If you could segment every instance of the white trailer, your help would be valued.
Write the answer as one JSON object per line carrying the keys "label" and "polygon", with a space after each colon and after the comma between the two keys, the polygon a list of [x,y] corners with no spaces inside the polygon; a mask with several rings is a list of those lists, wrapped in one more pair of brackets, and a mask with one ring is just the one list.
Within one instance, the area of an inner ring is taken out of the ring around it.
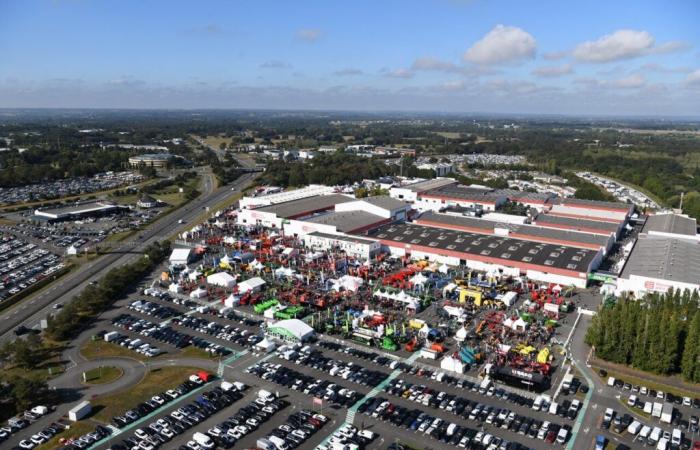
{"label": "white trailer", "polygon": [[74,422],[82,419],[88,415],[91,411],[91,405],[89,401],[84,401],[74,406],[68,413],[68,419]]}
{"label": "white trailer", "polygon": [[665,402],[662,409],[660,421],[665,423],[670,424],[673,418],[673,409],[674,409],[672,404],[668,402]]}
{"label": "white trailer", "polygon": [[660,418],[662,413],[663,405],[662,403],[654,402],[653,405],[652,410],[652,414],[651,412],[652,417]]}

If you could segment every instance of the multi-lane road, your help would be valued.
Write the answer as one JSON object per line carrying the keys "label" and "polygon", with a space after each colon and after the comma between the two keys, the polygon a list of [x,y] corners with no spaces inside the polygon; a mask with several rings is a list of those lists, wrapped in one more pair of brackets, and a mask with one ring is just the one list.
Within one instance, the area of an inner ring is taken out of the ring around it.
{"label": "multi-lane road", "polygon": [[253,181],[256,174],[245,174],[230,184],[213,189],[215,183],[210,174],[204,174],[204,193],[183,207],[159,219],[135,236],[125,241],[108,253],[78,268],[36,294],[27,298],[0,314],[0,340],[6,340],[13,337],[12,331],[21,324],[30,328],[36,326],[53,311],[53,305],[66,302],[79,293],[88,283],[101,277],[111,267],[127,264],[139,256],[141,251],[149,244],[168,237],[183,228],[192,225],[182,225],[196,219],[207,207],[211,207],[221,202],[227,197],[248,187]]}

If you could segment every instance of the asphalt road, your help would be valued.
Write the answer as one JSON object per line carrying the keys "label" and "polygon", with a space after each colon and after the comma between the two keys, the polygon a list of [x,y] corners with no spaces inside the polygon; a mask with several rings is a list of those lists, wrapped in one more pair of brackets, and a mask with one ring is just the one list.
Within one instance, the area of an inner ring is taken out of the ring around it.
{"label": "asphalt road", "polygon": [[31,328],[37,325],[49,314],[56,303],[65,303],[80,292],[86,284],[101,277],[108,268],[129,263],[140,255],[142,250],[149,244],[167,237],[187,226],[177,223],[181,220],[186,223],[195,219],[202,213],[203,209],[217,204],[236,191],[240,191],[251,184],[256,174],[245,174],[231,184],[212,190],[214,184],[209,175],[205,175],[204,188],[210,190],[185,206],[159,219],[134,237],[124,242],[110,253],[82,266],[61,278],[55,283],[38,293],[23,300],[0,315],[0,340],[13,339],[12,331],[21,324]]}

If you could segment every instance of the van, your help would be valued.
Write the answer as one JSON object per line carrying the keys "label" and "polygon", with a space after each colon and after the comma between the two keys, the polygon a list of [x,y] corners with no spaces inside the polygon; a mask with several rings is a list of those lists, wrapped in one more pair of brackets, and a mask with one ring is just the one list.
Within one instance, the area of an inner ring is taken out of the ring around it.
{"label": "van", "polygon": [[275,446],[272,442],[265,438],[261,438],[256,440],[256,446],[258,449],[265,450],[276,450]]}
{"label": "van", "polygon": [[640,422],[636,420],[635,420],[627,427],[627,432],[631,434],[632,435],[637,435],[639,432],[642,426]]}
{"label": "van", "polygon": [[267,390],[261,389],[258,393],[258,398],[262,399],[267,402],[272,402],[275,398],[275,396]]}
{"label": "van", "polygon": [[647,439],[651,432],[651,427],[647,425],[644,425],[641,430],[637,436],[642,442],[642,443]]}
{"label": "van", "polygon": [[659,441],[657,446],[656,447],[657,450],[667,450],[668,446],[668,440],[665,438],[661,438]]}
{"label": "van", "polygon": [[290,448],[285,442],[285,441],[278,437],[273,435],[268,437],[268,440],[274,445],[277,450],[289,450]]}
{"label": "van", "polygon": [[616,381],[614,377],[609,377],[607,381],[607,385],[611,387],[614,387]]}
{"label": "van", "polygon": [[647,439],[647,444],[652,446],[656,444],[659,440],[662,434],[662,430],[658,427],[654,427]]}
{"label": "van", "polygon": [[538,396],[534,401],[532,408],[533,410],[538,411],[541,409],[543,401],[543,397],[542,396]]}
{"label": "van", "polygon": [[674,446],[680,446],[682,442],[683,438],[683,434],[680,429],[676,428],[674,428],[672,433],[671,444]]}
{"label": "van", "polygon": [[556,440],[559,444],[565,444],[566,441],[568,437],[568,433],[569,433],[567,429],[562,427],[559,431]]}
{"label": "van", "polygon": [[206,449],[214,449],[216,445],[210,437],[200,432],[195,432],[193,435],[193,440],[203,448]]}
{"label": "van", "polygon": [[558,403],[556,402],[552,402],[549,406],[548,412],[553,415],[557,415],[559,407]]}

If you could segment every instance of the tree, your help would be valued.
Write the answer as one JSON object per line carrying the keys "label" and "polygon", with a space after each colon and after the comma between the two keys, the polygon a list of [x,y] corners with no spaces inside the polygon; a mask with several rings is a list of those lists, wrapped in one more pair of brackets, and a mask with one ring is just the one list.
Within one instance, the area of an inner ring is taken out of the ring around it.
{"label": "tree", "polygon": [[700,382],[700,366],[698,359],[700,356],[700,312],[696,312],[693,317],[690,323],[687,336],[685,340],[683,353],[681,363],[681,372],[684,378],[687,380],[695,382]]}

